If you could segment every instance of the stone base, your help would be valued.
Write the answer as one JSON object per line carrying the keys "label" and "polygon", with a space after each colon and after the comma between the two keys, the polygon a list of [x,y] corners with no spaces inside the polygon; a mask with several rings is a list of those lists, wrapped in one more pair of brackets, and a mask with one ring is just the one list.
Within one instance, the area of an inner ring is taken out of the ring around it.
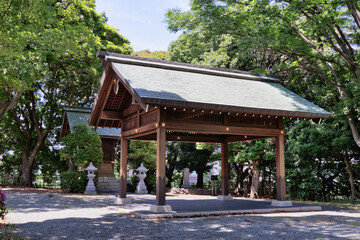
{"label": "stone base", "polygon": [[233,197],[229,195],[218,195],[217,198],[217,200],[224,200],[228,201],[229,200],[233,200]]}
{"label": "stone base", "polygon": [[115,202],[115,204],[130,204],[132,203],[132,199],[130,198],[124,198],[116,197]]}
{"label": "stone base", "polygon": [[83,193],[86,195],[95,195],[98,193],[95,191],[90,191],[92,190],[89,191],[87,190]]}
{"label": "stone base", "polygon": [[93,183],[90,185],[89,186],[89,182],[88,185],[86,187],[84,194],[87,195],[95,195],[97,194],[96,189]]}
{"label": "stone base", "polygon": [[150,207],[150,211],[159,213],[160,212],[172,212],[172,209],[170,205],[151,205]]}
{"label": "stone base", "polygon": [[135,194],[148,194],[148,191],[146,190],[137,190],[136,189]]}
{"label": "stone base", "polygon": [[290,201],[283,201],[273,200],[271,204],[271,206],[284,207],[288,207],[292,206],[292,202]]}

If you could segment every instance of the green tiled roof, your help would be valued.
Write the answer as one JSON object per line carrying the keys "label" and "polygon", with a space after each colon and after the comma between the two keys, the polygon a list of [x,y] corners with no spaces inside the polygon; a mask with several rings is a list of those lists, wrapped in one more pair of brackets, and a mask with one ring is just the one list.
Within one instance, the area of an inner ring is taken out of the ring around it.
{"label": "green tiled roof", "polygon": [[330,116],[328,112],[303,98],[282,86],[278,79],[270,76],[243,72],[239,72],[226,69],[207,68],[189,64],[174,63],[166,61],[158,61],[142,59],[108,53],[104,53],[105,60],[110,62],[115,72],[119,75],[133,88],[135,92],[145,104],[173,105],[188,107],[193,107],[234,111],[240,111],[254,113],[274,114],[286,116],[320,118]]}
{"label": "green tiled roof", "polygon": [[[68,107],[67,107],[62,107],[65,112],[69,125],[71,132],[73,131],[73,127],[79,125],[88,125],[88,121],[90,117],[91,111],[91,109],[89,108]],[[95,130],[100,136],[105,137],[114,137],[118,138],[121,132],[121,129],[111,128],[106,128],[99,127]]]}

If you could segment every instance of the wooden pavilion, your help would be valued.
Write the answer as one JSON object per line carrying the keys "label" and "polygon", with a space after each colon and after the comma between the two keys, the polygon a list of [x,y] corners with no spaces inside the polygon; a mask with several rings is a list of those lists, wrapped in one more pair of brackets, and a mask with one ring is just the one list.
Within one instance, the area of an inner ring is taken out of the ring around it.
{"label": "wooden pavilion", "polygon": [[284,136],[283,117],[307,118],[316,121],[329,116],[328,112],[283,87],[277,79],[267,75],[217,68],[136,57],[100,51],[98,55],[103,61],[104,71],[89,121],[89,125],[98,127],[121,128],[120,192],[117,203],[127,203],[126,192],[128,139],[145,140],[156,140],[157,144],[156,177],[156,204],[150,208],[154,211],[170,211],[171,207],[166,205],[165,194],[166,141],[201,142],[208,142],[221,143],[221,165],[222,195],[218,198],[224,200],[229,199],[228,165],[228,143],[233,142],[267,138],[275,138],[276,150],[277,201],[286,201],[285,177]]}

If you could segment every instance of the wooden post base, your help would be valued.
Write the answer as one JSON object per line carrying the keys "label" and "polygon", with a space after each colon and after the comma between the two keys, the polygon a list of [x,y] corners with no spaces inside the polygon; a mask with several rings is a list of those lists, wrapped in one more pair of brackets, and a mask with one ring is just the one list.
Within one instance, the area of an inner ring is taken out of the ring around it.
{"label": "wooden post base", "polygon": [[170,205],[151,205],[150,207],[150,211],[159,213],[160,212],[172,212],[172,209]]}
{"label": "wooden post base", "polygon": [[132,203],[132,199],[130,198],[124,198],[116,197],[115,202],[113,203],[121,205],[126,204],[130,204]]}

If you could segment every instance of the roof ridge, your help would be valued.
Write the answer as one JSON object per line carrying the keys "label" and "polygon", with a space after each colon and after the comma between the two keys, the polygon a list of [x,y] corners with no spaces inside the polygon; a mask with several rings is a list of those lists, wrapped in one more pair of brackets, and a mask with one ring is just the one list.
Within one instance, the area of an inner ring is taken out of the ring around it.
{"label": "roof ridge", "polygon": [[281,81],[279,79],[273,76],[266,74],[255,73],[243,71],[224,68],[211,67],[209,66],[191,64],[157,59],[146,58],[115,53],[103,51],[98,51],[97,56],[111,62],[117,62],[138,65],[167,69],[199,73],[231,77],[251,80],[275,82],[279,83]]}
{"label": "roof ridge", "polygon": [[71,112],[85,112],[90,113],[91,111],[91,107],[82,107],[74,106],[60,105],[60,107],[64,110],[62,111]]}

